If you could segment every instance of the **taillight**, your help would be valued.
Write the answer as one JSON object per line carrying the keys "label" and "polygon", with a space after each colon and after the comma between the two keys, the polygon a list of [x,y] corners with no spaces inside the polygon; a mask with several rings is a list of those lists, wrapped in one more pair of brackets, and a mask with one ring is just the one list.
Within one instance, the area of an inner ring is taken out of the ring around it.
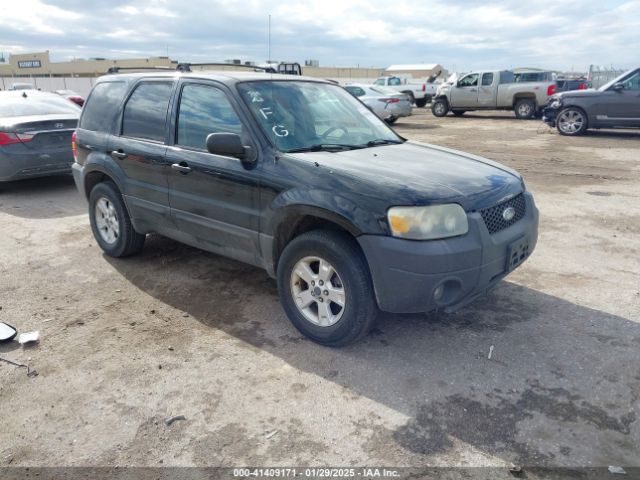
{"label": "taillight", "polygon": [[580,83],[578,87],[578,90],[583,90],[587,89],[587,85],[584,83]]}
{"label": "taillight", "polygon": [[422,87],[422,91],[425,92],[426,90],[426,84],[423,84]]}
{"label": "taillight", "polygon": [[20,133],[0,132],[0,146],[3,146],[20,143],[26,143],[32,140],[34,136],[33,134],[24,133]]}
{"label": "taillight", "polygon": [[392,103],[399,103],[401,99],[397,98],[381,98],[377,100],[387,104]]}
{"label": "taillight", "polygon": [[76,139],[77,137],[76,132],[75,130],[72,134],[71,139],[71,144],[74,160],[77,164],[77,146]]}
{"label": "taillight", "polygon": [[556,88],[556,84],[552,84],[548,86],[547,91],[547,96],[551,96],[555,94]]}

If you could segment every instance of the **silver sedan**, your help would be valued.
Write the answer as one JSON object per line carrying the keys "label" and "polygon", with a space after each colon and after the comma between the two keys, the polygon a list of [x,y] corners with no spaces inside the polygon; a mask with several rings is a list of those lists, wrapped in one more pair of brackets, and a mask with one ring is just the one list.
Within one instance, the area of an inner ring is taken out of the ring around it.
{"label": "silver sedan", "polygon": [[389,88],[375,85],[359,84],[352,84],[344,87],[347,91],[360,100],[366,105],[371,108],[373,112],[388,123],[393,124],[398,118],[412,115],[412,108],[411,101],[403,94]]}

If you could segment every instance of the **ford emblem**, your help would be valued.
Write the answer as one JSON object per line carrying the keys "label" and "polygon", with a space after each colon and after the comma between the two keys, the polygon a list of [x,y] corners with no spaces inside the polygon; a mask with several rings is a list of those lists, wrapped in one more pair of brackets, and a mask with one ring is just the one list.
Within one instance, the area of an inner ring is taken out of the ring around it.
{"label": "ford emblem", "polygon": [[505,221],[511,221],[515,216],[516,212],[514,208],[510,206],[511,207],[507,207],[502,213],[502,216]]}

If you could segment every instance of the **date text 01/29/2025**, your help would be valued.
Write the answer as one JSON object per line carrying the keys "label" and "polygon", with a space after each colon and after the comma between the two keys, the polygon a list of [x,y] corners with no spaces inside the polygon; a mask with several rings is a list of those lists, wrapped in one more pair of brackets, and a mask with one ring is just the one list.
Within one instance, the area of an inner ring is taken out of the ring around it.
{"label": "date text 01/29/2025", "polygon": [[330,468],[326,467],[300,468],[275,468],[237,468],[233,469],[233,477],[240,478],[291,478],[295,477],[304,478],[392,478],[401,476],[397,469],[381,468]]}

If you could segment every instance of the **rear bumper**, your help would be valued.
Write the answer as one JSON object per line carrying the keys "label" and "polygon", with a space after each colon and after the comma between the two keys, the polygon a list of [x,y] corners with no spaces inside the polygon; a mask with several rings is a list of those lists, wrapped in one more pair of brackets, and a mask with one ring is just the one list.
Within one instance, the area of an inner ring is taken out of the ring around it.
{"label": "rear bumper", "polygon": [[30,153],[18,154],[13,153],[9,154],[0,153],[0,181],[4,182],[29,178],[60,174],[70,173],[73,160],[71,153],[46,155]]}
{"label": "rear bumper", "polygon": [[84,186],[84,182],[83,167],[79,164],[74,162],[71,167],[71,171],[73,176],[74,181],[79,192],[82,194],[83,198],[87,198],[86,197]]}
{"label": "rear bumper", "polygon": [[[453,311],[465,305],[491,288],[509,273],[507,265],[509,247],[525,239],[528,244],[527,258],[535,248],[538,232],[538,211],[531,195],[525,191],[526,207],[525,216],[515,224],[490,236],[480,214],[476,212],[469,214],[469,231],[466,235],[443,240],[425,241],[413,241],[383,236],[365,235],[357,237],[369,264],[379,309],[394,313],[411,313],[426,312],[438,309]],[[443,293],[439,299],[433,296],[440,287]]]}

